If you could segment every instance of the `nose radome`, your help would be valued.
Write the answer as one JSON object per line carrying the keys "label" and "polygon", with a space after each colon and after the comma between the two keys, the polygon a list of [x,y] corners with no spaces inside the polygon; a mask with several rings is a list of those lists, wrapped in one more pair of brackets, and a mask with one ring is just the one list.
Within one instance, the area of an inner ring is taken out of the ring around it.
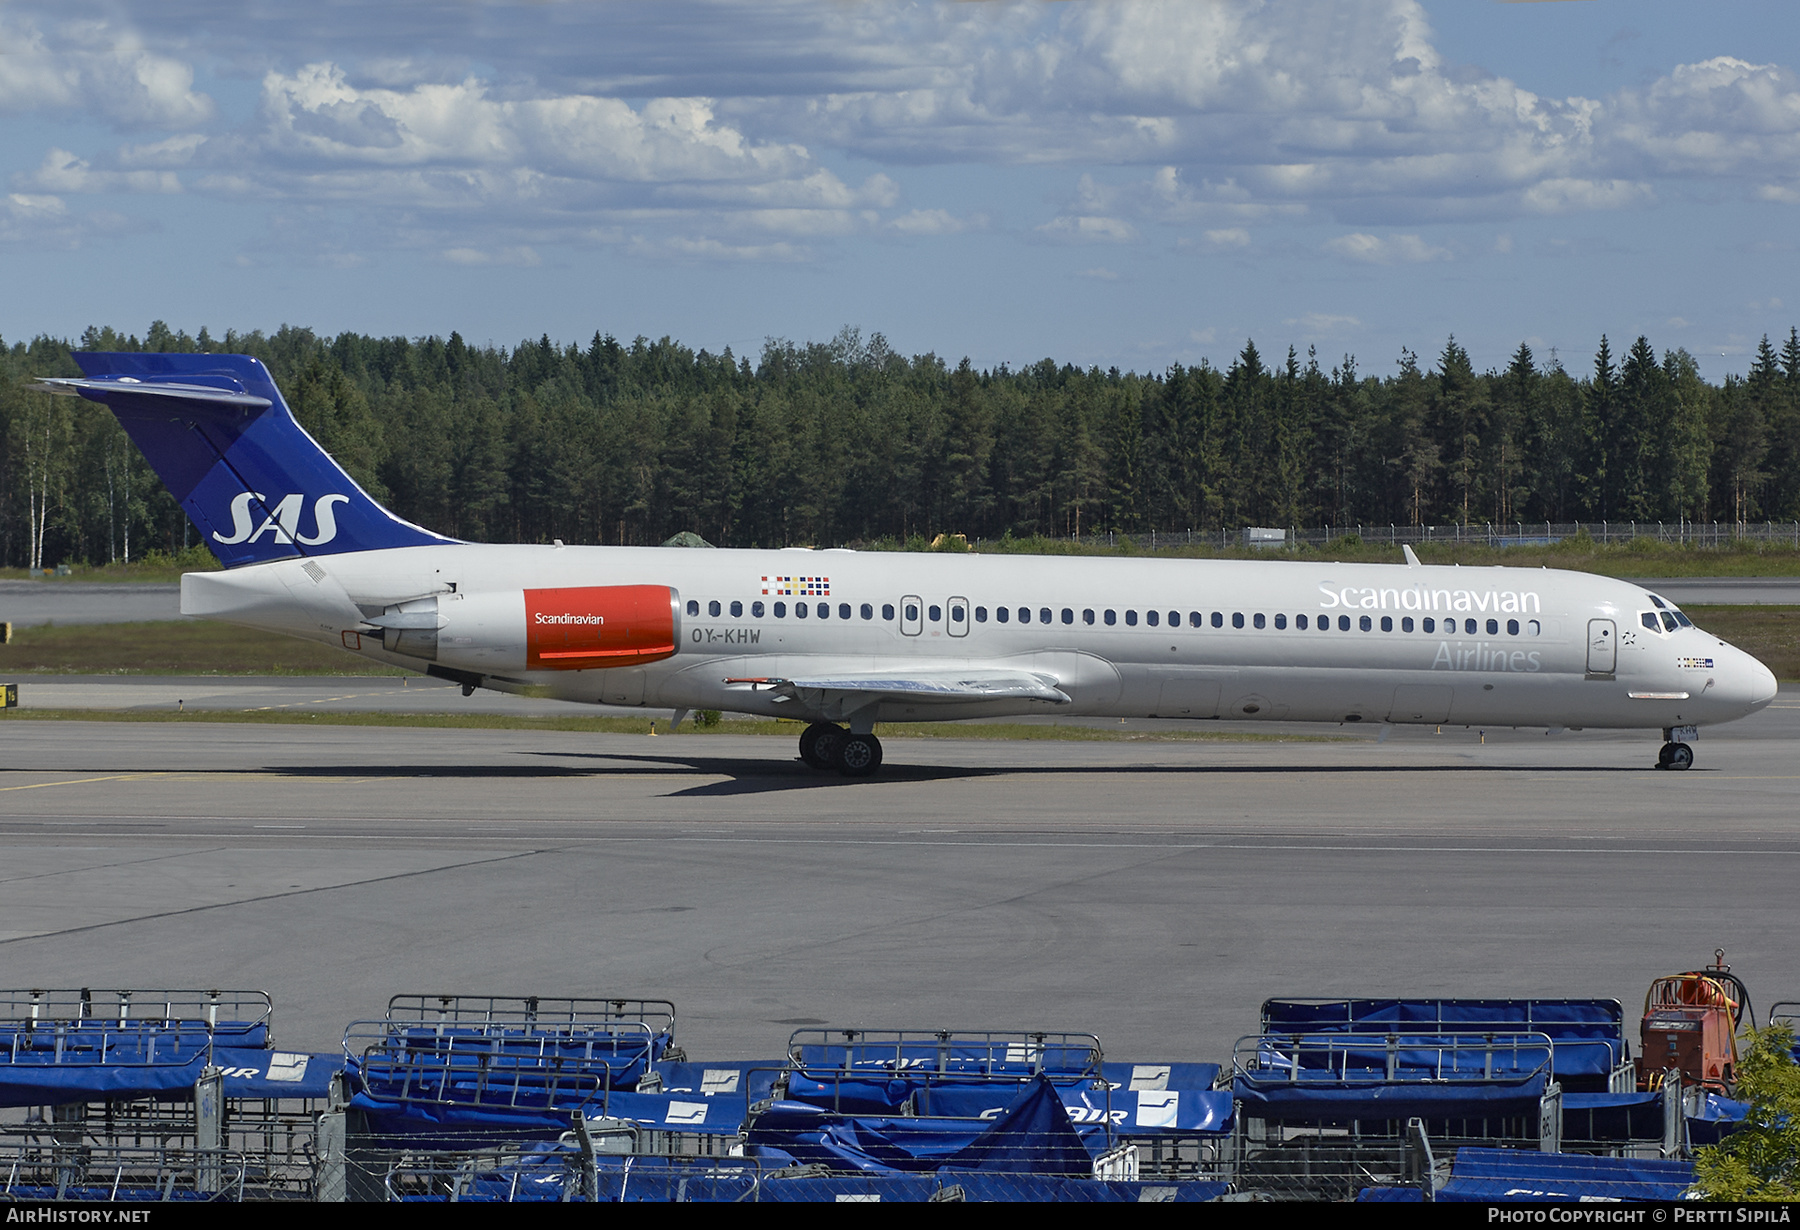
{"label": "nose radome", "polygon": [[1778,687],[1776,678],[1768,667],[1759,661],[1752,659],[1753,674],[1750,689],[1751,704],[1760,709],[1774,699],[1777,693]]}

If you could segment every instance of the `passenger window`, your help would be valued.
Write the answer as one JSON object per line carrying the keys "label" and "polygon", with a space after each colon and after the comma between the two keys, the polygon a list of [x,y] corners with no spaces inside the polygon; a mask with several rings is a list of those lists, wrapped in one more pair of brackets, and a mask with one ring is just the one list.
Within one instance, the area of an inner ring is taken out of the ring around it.
{"label": "passenger window", "polygon": [[1401,622],[1402,632],[1411,633],[1415,630],[1414,620],[1410,617],[1404,617]]}
{"label": "passenger window", "polygon": [[1048,624],[1052,622],[1052,612],[1050,608],[1041,608],[1039,612],[1039,620],[1041,623]]}
{"label": "passenger window", "polygon": [[1031,612],[1029,608],[1017,608],[1018,622],[1023,624],[1027,624],[1031,622]]}
{"label": "passenger window", "polygon": [[931,622],[939,622],[942,617],[942,608],[934,604],[928,607],[928,615]]}
{"label": "passenger window", "polygon": [[1010,608],[1001,607],[996,609],[995,615],[998,621],[1003,624],[1009,622],[1010,616]]}
{"label": "passenger window", "polygon": [[697,600],[688,600],[686,603],[686,613],[691,616],[698,616],[700,612],[700,607]]}
{"label": "passenger window", "polygon": [[867,603],[860,604],[860,615],[863,620],[868,621],[873,619],[874,613],[872,605]]}
{"label": "passenger window", "polygon": [[1242,629],[1245,625],[1245,620],[1242,612],[1235,612],[1232,616],[1232,626],[1236,629]]}
{"label": "passenger window", "polygon": [[1307,630],[1309,626],[1309,620],[1307,614],[1298,614],[1295,618],[1295,626],[1297,630]]}
{"label": "passenger window", "polygon": [[1499,621],[1491,618],[1486,621],[1486,631],[1488,635],[1497,635],[1499,631]]}
{"label": "passenger window", "polygon": [[1372,630],[1372,620],[1370,616],[1364,615],[1359,618],[1359,627],[1361,631],[1367,632]]}
{"label": "passenger window", "polygon": [[1096,620],[1096,615],[1094,609],[1084,609],[1082,615],[1084,624],[1093,625]]}
{"label": "passenger window", "polygon": [[1203,617],[1200,612],[1194,611],[1189,613],[1189,626],[1196,629],[1203,627]]}
{"label": "passenger window", "polygon": [[1465,619],[1465,633],[1468,635],[1476,635],[1478,632],[1478,623],[1474,618]]}
{"label": "passenger window", "polygon": [[1211,617],[1210,621],[1213,628],[1222,628],[1224,623],[1223,616],[1221,612],[1216,611],[1211,613]]}
{"label": "passenger window", "polygon": [[1259,612],[1254,614],[1252,622],[1254,627],[1258,629],[1263,629],[1266,625],[1266,619],[1264,614]]}
{"label": "passenger window", "polygon": [[744,612],[743,602],[735,599],[730,605],[730,614],[735,618],[741,618]]}
{"label": "passenger window", "polygon": [[708,614],[713,617],[718,617],[722,611],[722,607],[720,602],[716,600],[711,600],[708,605]]}
{"label": "passenger window", "polygon": [[852,613],[850,605],[846,603],[839,605],[838,614],[839,618],[847,620],[852,617]]}
{"label": "passenger window", "polygon": [[1148,626],[1154,627],[1159,626],[1160,618],[1159,612],[1155,610],[1146,611],[1146,622]]}
{"label": "passenger window", "polygon": [[1138,622],[1138,613],[1134,610],[1127,610],[1125,613],[1125,621],[1127,626],[1136,626]]}
{"label": "passenger window", "polygon": [[1114,626],[1117,621],[1117,616],[1114,610],[1109,609],[1104,612],[1104,623],[1108,626]]}
{"label": "passenger window", "polygon": [[829,603],[819,603],[816,607],[816,612],[819,618],[824,619],[829,618],[831,613],[831,608]]}
{"label": "passenger window", "polygon": [[759,601],[754,601],[751,606],[751,611],[754,618],[762,618],[765,613],[765,605]]}
{"label": "passenger window", "polygon": [[891,604],[883,604],[882,608],[882,618],[886,621],[893,621],[895,617],[895,607]]}
{"label": "passenger window", "polygon": [[1518,635],[1520,630],[1519,622],[1515,619],[1509,619],[1506,626],[1508,634],[1514,636]]}
{"label": "passenger window", "polygon": [[960,624],[966,620],[965,609],[962,605],[953,605],[950,609],[950,618],[952,623]]}
{"label": "passenger window", "polygon": [[1537,620],[1531,620],[1526,622],[1526,635],[1534,637],[1539,636],[1541,632],[1541,623]]}
{"label": "passenger window", "polygon": [[1380,622],[1382,632],[1393,632],[1393,621],[1391,616],[1382,616]]}
{"label": "passenger window", "polygon": [[908,621],[918,621],[920,617],[919,607],[915,604],[909,603],[905,605],[904,614],[904,618]]}
{"label": "passenger window", "polygon": [[1068,608],[1063,608],[1061,612],[1061,620],[1064,625],[1072,625],[1074,621],[1074,613],[1072,609]]}
{"label": "passenger window", "polygon": [[1422,630],[1426,633],[1435,633],[1435,620],[1430,617],[1425,617],[1422,622]]}
{"label": "passenger window", "polygon": [[1338,618],[1338,627],[1340,631],[1349,631],[1351,628],[1351,619],[1346,615],[1340,615]]}
{"label": "passenger window", "polygon": [[975,609],[975,621],[978,623],[985,623],[988,619],[988,610],[983,606],[977,606]]}
{"label": "passenger window", "polygon": [[787,612],[785,603],[781,602],[777,602],[773,604],[773,613],[776,618],[785,618]]}
{"label": "passenger window", "polygon": [[1284,630],[1287,626],[1287,616],[1279,613],[1274,616],[1274,625],[1277,630]]}
{"label": "passenger window", "polygon": [[808,618],[808,607],[805,602],[794,604],[794,612],[796,617],[803,619]]}

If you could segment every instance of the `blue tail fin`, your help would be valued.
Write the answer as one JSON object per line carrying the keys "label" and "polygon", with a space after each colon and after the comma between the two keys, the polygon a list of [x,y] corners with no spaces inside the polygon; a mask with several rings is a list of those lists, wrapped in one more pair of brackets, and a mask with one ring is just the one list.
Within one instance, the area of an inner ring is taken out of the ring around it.
{"label": "blue tail fin", "polygon": [[86,379],[42,379],[36,387],[52,393],[76,394],[108,406],[198,529],[209,548],[228,567],[277,559],[453,542],[394,516],[368,496],[295,420],[261,361],[244,355],[77,352],[74,357]]}

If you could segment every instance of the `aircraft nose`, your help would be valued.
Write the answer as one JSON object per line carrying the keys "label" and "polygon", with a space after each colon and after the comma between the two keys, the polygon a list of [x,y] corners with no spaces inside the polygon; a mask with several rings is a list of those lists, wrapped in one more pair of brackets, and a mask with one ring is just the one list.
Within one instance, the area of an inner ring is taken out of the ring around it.
{"label": "aircraft nose", "polygon": [[1750,686],[1750,703],[1756,709],[1761,709],[1772,701],[1777,694],[1778,688],[1776,677],[1768,667],[1759,661],[1751,659],[1752,675]]}

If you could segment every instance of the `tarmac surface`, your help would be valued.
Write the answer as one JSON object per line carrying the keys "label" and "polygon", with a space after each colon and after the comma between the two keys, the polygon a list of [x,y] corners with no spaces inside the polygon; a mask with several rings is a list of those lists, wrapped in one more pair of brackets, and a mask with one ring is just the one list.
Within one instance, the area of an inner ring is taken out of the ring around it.
{"label": "tarmac surface", "polygon": [[[1704,965],[1721,946],[1762,1007],[1800,996],[1800,691],[1789,689],[1756,718],[1703,732],[1692,772],[1655,772],[1653,732],[1497,732],[1320,728],[1340,742],[1062,743],[889,739],[882,776],[859,782],[803,769],[788,740],[726,733],[647,736],[351,727],[10,721],[0,739],[0,982],[15,987],[213,986],[271,990],[280,1046],[329,1051],[351,1018],[377,1016],[398,992],[652,996],[676,1001],[679,1041],[695,1059],[778,1056],[791,1029],[812,1025],[1088,1030],[1099,1035],[1110,1059],[1228,1061],[1234,1039],[1254,1031],[1260,1001],[1274,995],[1617,996],[1633,1021],[1650,977]],[[290,681],[252,680],[237,700],[266,700]]]}
{"label": "tarmac surface", "polygon": [[173,583],[114,583],[75,581],[0,580],[0,622],[10,622],[16,627],[36,626],[53,622],[59,624],[91,624],[180,620],[180,585]]}

